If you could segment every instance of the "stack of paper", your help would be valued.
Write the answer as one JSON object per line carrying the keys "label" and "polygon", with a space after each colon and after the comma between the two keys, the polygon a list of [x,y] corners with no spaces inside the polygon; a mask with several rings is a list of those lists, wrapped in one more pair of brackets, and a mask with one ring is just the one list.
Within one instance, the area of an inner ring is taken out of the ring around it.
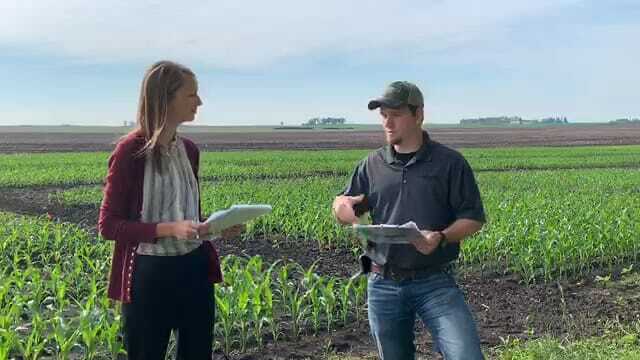
{"label": "stack of paper", "polygon": [[353,227],[357,234],[365,241],[369,241],[380,244],[407,244],[421,236],[421,235],[417,226],[414,222],[409,222],[402,225],[389,225],[385,224],[379,225],[365,225],[355,224]]}
{"label": "stack of paper", "polygon": [[209,227],[209,232],[215,234],[219,233],[223,230],[232,226],[242,224],[260,216],[271,212],[273,208],[269,205],[261,204],[255,205],[234,205],[227,209],[214,212],[205,222]]}

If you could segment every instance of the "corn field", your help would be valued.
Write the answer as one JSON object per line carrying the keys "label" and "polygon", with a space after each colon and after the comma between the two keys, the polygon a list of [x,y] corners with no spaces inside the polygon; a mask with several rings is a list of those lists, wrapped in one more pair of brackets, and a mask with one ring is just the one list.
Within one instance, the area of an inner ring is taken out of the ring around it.
{"label": "corn field", "polygon": [[[55,223],[43,218],[17,217],[11,214],[0,213],[0,219],[4,225],[0,230],[2,249],[0,287],[0,359],[6,359],[12,354],[19,354],[26,359],[37,359],[44,355],[59,359],[68,359],[72,356],[89,359],[117,359],[123,352],[120,334],[120,311],[106,296],[106,275],[108,271],[111,248],[109,243],[97,239],[85,230],[71,224]],[[265,339],[276,342],[281,338],[291,339],[343,326],[348,322],[366,316],[365,304],[366,278],[343,279],[316,274],[313,266],[306,269],[292,262],[263,263],[262,257],[242,258],[228,255],[221,261],[226,283],[216,287],[215,299],[217,307],[215,328],[218,345],[227,353],[262,346]]]}
{"label": "corn field", "polygon": [[[526,283],[545,281],[637,263],[640,252],[640,146],[491,149],[469,149],[462,151],[476,172],[488,219],[484,230],[464,243],[459,266],[484,271],[519,274]],[[0,212],[0,358],[105,359],[123,358],[119,307],[107,299],[105,288],[113,243],[100,239],[91,228],[51,220],[44,216],[26,216]],[[274,151],[201,154],[201,195],[204,215],[237,203],[265,203],[273,205],[274,212],[248,224],[246,239],[265,239],[276,245],[286,243],[312,244],[327,251],[347,248],[357,255],[360,243],[349,230],[335,224],[329,207],[334,196],[344,187],[355,164],[369,152],[364,150],[332,151]],[[349,279],[318,274],[315,264],[307,268],[286,260],[267,263],[260,257],[226,256],[222,260],[225,283],[216,287],[216,347],[228,354],[240,354],[272,342],[325,333],[366,318],[366,278]],[[68,208],[98,209],[102,195],[102,181],[106,171],[107,153],[69,153],[30,155],[0,155],[0,189],[29,188],[48,192],[50,201]]]}

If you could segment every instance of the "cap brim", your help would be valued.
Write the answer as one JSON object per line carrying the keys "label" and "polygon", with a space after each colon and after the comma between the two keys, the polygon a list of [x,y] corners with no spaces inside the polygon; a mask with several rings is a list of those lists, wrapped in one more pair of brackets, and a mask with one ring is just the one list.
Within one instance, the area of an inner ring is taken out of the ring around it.
{"label": "cap brim", "polygon": [[376,109],[380,107],[385,107],[394,109],[398,109],[404,105],[404,102],[399,101],[397,100],[385,98],[379,98],[377,99],[371,100],[368,104],[368,110],[372,110]]}

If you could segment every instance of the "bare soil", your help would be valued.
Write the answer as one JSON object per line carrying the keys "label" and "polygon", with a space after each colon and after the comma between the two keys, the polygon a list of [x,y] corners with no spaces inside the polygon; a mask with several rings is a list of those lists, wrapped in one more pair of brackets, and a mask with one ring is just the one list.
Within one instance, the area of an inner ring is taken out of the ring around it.
{"label": "bare soil", "polygon": [[[605,286],[593,280],[593,276],[589,275],[582,279],[563,279],[553,283],[523,285],[516,276],[496,274],[483,274],[472,270],[458,273],[459,285],[463,290],[477,320],[483,347],[491,354],[491,348],[501,343],[501,339],[512,338],[528,339],[548,335],[559,337],[585,337],[603,334],[606,323],[615,322],[627,323],[640,320],[640,282],[614,281]],[[332,353],[361,358],[375,358],[375,348],[369,336],[369,328],[365,318],[344,328],[317,336],[305,334],[299,339],[284,338],[276,344],[268,342],[265,348],[240,355],[231,354],[232,359],[321,359]],[[317,261],[319,272],[325,275],[350,276],[356,271],[357,266],[352,251],[341,249],[321,249],[313,242],[306,242],[304,247],[295,241],[279,241],[276,246],[270,239],[259,238],[247,240],[239,240],[216,244],[222,255],[233,254],[241,256],[262,255],[268,263],[281,259],[289,259],[307,267]],[[94,233],[98,210],[96,205],[81,207],[64,207],[51,201],[48,195],[57,188],[40,188],[36,189],[0,189],[0,210],[32,215],[48,214],[59,221],[78,223]],[[418,335],[416,342],[419,358],[431,358],[431,339],[420,323],[417,323]],[[216,359],[225,359],[225,354],[217,354]]]}
{"label": "bare soil", "polygon": [[[559,146],[640,144],[640,125],[575,125],[571,126],[554,126],[535,128],[435,128],[428,130],[434,139],[455,148],[477,147],[524,146]],[[382,131],[306,130],[302,131],[240,132],[188,132],[184,135],[195,141],[203,151],[255,150],[272,149],[365,149],[377,148],[384,143]],[[28,132],[0,132],[0,153],[96,151],[111,151],[115,143],[122,134],[114,133],[72,133],[52,132],[48,133]]]}

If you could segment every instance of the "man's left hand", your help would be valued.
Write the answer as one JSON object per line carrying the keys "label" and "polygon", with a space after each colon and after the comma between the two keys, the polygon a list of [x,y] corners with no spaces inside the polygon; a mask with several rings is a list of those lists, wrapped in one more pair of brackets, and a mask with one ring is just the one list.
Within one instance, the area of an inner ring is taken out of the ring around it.
{"label": "man's left hand", "polygon": [[425,255],[429,255],[435,251],[439,245],[442,239],[442,233],[425,230],[420,232],[422,236],[415,239],[410,243],[415,247],[417,251]]}

